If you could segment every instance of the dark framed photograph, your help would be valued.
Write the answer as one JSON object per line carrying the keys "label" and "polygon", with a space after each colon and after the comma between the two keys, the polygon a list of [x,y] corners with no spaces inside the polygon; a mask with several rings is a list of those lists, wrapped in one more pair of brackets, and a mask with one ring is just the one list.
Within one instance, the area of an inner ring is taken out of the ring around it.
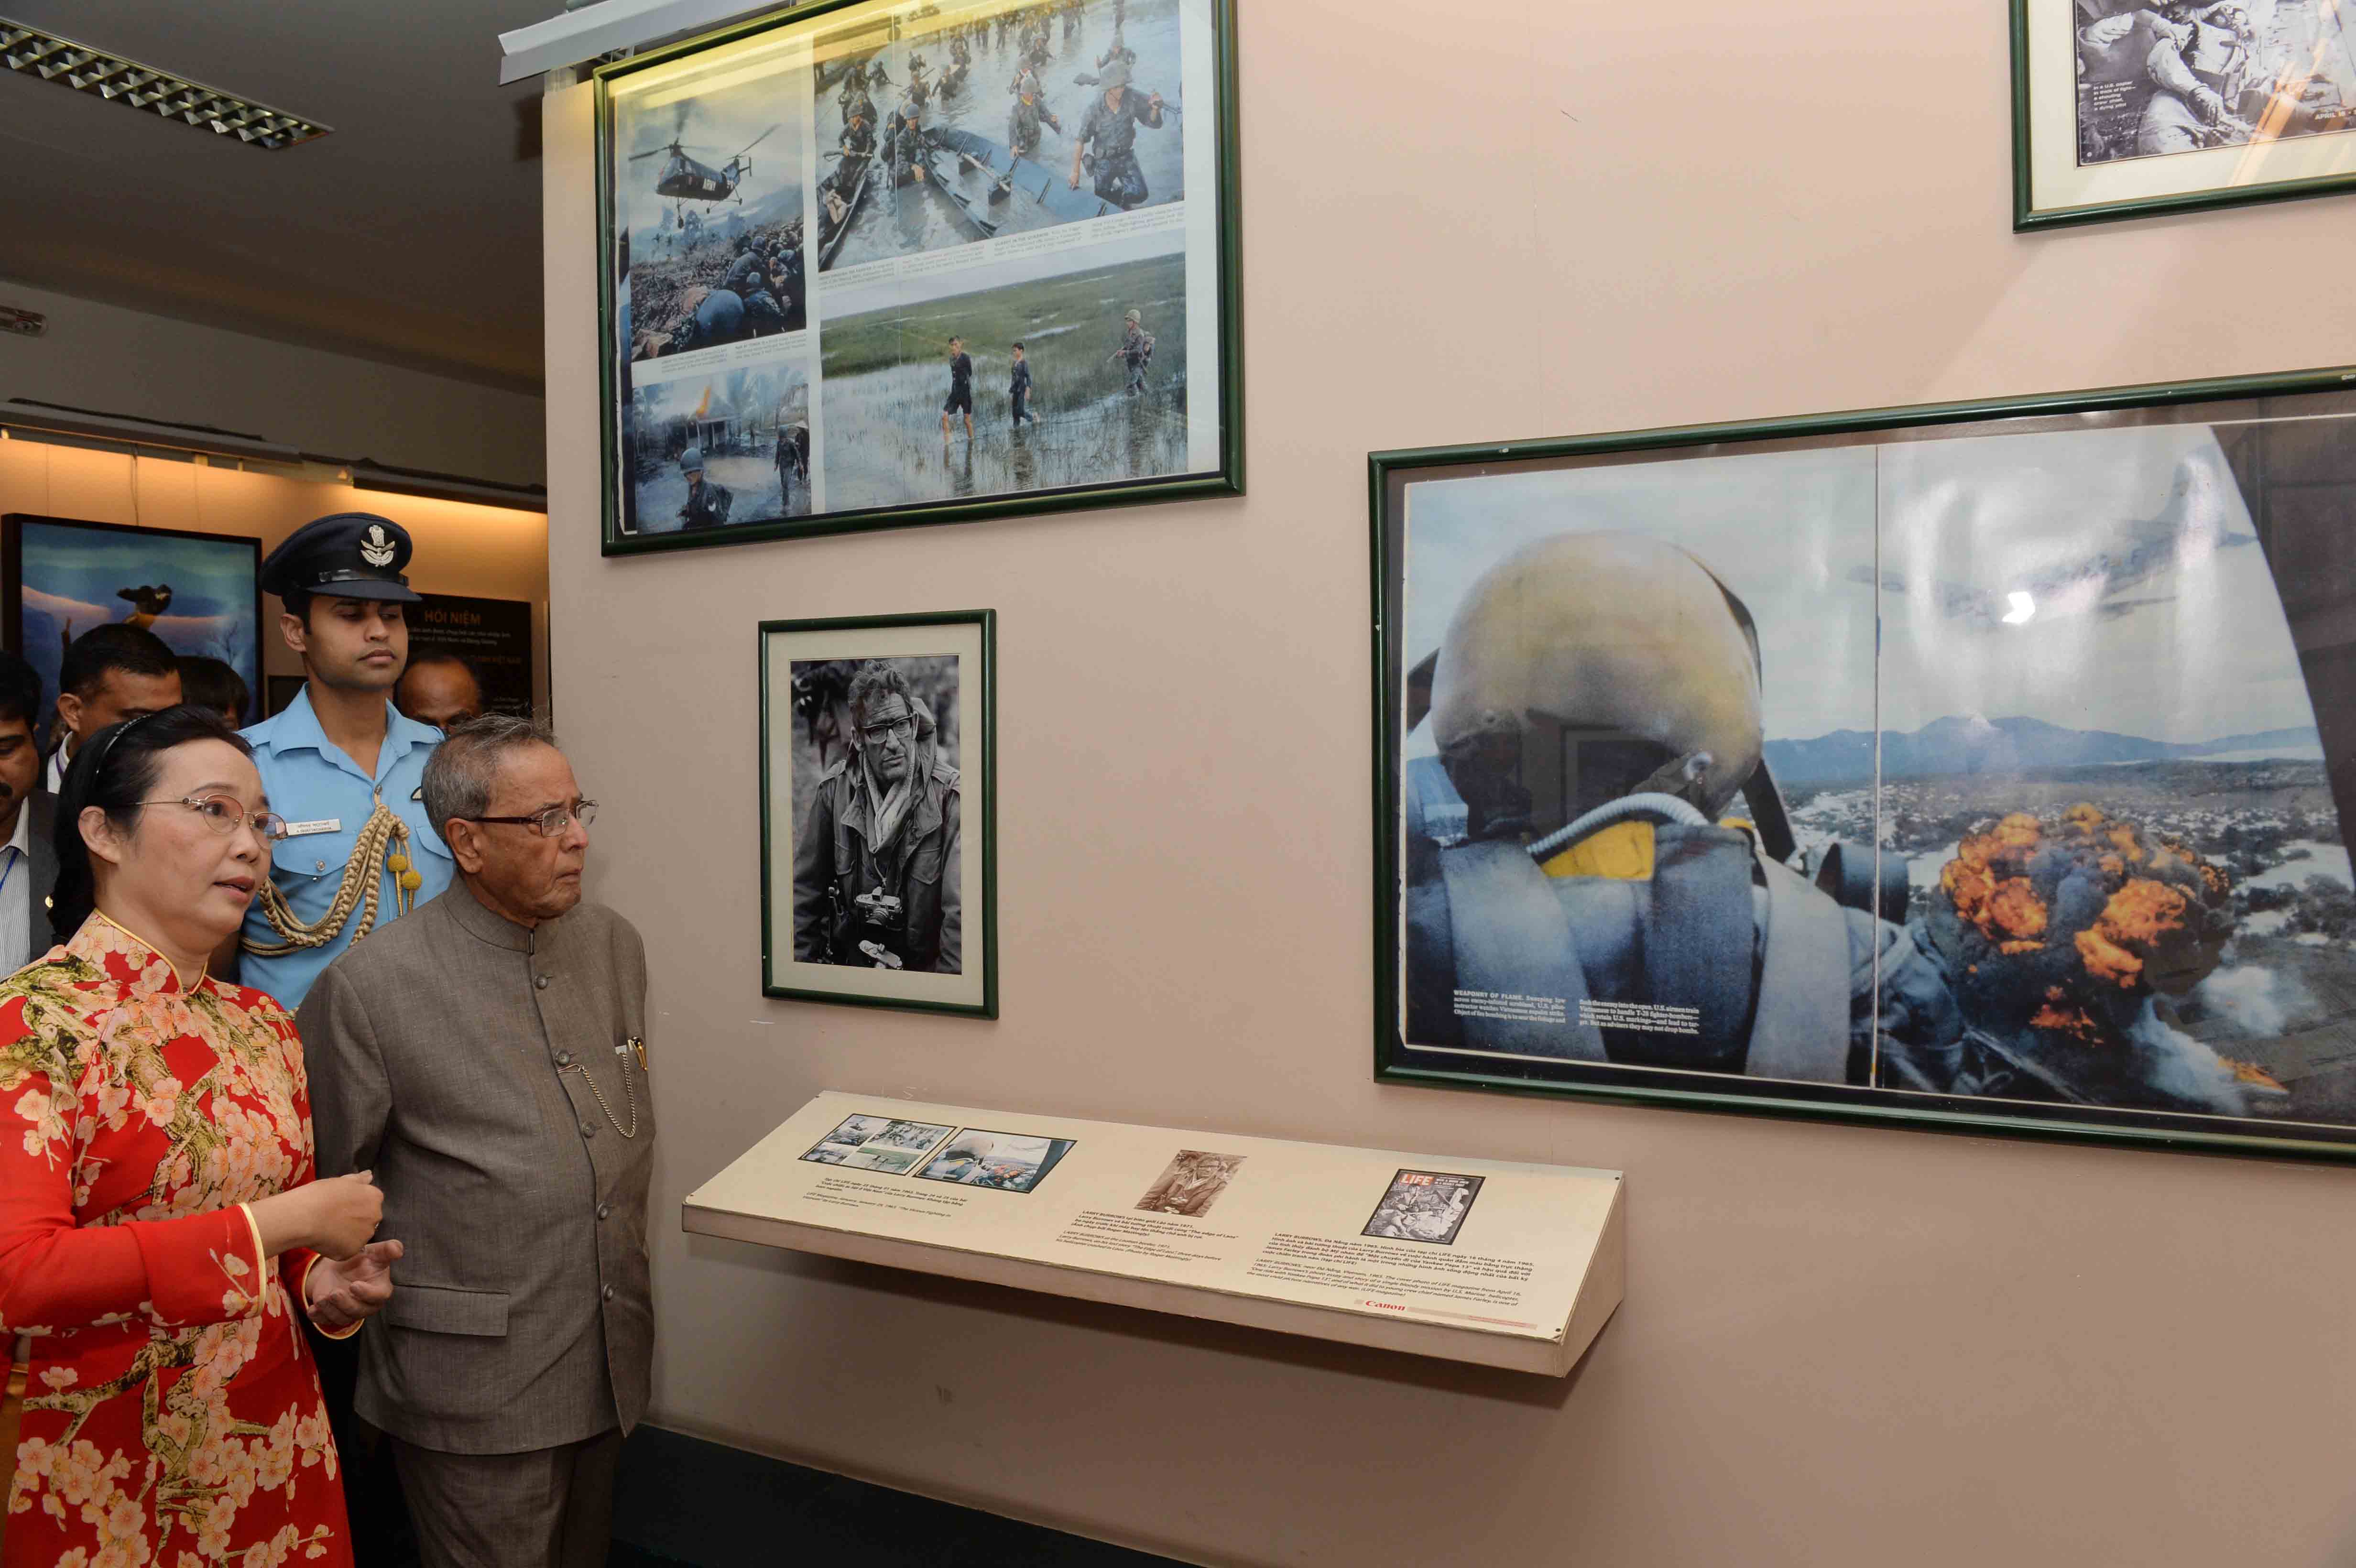
{"label": "dark framed photograph", "polygon": [[2011,0],[2016,230],[2342,192],[2356,187],[2356,0]]}
{"label": "dark framed photograph", "polygon": [[994,854],[994,612],[986,611],[762,623],[758,639],[762,699],[763,991],[769,996],[996,1018]]}
{"label": "dark framed photograph", "polygon": [[151,630],[179,656],[217,659],[238,674],[249,695],[244,722],[255,722],[264,716],[261,657],[260,542],[253,538],[107,524],[26,514],[9,514],[0,520],[0,635],[31,664],[43,680],[44,727],[54,715],[63,649],[75,636],[101,624],[127,623]]}
{"label": "dark framed photograph", "polygon": [[1376,625],[1376,1076],[1390,1082],[1530,1090],[1688,1106],[2289,1156],[2356,1157],[2356,889],[2343,827],[2356,791],[2356,374],[2338,370],[1524,443],[1377,453],[1371,458]]}
{"label": "dark framed photograph", "polygon": [[1233,0],[992,0],[947,6],[908,0],[820,0],[596,69],[605,473],[603,547],[608,555],[1241,492],[1243,461]]}

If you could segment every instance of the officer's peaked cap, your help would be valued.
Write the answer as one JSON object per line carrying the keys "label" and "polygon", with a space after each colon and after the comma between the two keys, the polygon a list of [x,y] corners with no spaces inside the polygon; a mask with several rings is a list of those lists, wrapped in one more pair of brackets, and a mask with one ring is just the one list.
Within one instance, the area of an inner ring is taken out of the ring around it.
{"label": "officer's peaked cap", "polygon": [[262,568],[261,585],[265,592],[281,596],[294,593],[405,603],[421,603],[421,595],[411,590],[403,571],[413,551],[411,537],[401,525],[374,513],[347,512],[319,517],[299,528],[270,552]]}

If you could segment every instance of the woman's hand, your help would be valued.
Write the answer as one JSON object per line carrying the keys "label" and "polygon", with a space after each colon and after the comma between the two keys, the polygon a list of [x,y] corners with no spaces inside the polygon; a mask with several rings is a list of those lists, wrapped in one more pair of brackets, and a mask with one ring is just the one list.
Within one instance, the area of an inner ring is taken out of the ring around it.
{"label": "woman's hand", "polygon": [[382,1193],[373,1186],[371,1173],[364,1171],[343,1177],[316,1180],[248,1205],[267,1258],[301,1247],[312,1248],[331,1259],[348,1259],[362,1250],[381,1221]]}
{"label": "woman's hand", "polygon": [[326,1332],[338,1333],[373,1315],[384,1306],[393,1290],[391,1265],[404,1254],[402,1242],[391,1239],[369,1243],[350,1258],[340,1262],[323,1259],[311,1268],[306,1277],[306,1308],[314,1324]]}

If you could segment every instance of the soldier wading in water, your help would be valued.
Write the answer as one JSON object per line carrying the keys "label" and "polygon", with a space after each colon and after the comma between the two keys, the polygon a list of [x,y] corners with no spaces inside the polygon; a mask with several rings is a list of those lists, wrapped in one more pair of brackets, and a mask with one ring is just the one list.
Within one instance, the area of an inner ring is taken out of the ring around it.
{"label": "soldier wading in water", "polygon": [[1158,130],[1164,125],[1163,101],[1159,91],[1145,94],[1129,87],[1130,70],[1126,64],[1116,61],[1104,71],[1098,83],[1101,91],[1093,98],[1075,133],[1068,184],[1074,190],[1080,187],[1084,162],[1092,163],[1094,194],[1125,210],[1145,203],[1151,192],[1134,153],[1136,125]]}

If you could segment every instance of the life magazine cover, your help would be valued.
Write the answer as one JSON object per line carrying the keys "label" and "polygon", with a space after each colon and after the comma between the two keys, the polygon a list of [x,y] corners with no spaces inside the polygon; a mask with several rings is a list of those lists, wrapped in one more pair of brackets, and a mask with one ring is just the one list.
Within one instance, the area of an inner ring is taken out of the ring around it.
{"label": "life magazine cover", "polygon": [[1444,1245],[1452,1244],[1485,1179],[1480,1177],[1400,1169],[1362,1232],[1365,1236]]}
{"label": "life magazine cover", "polygon": [[1387,1061],[1461,1072],[1856,1103],[1902,1097],[1930,1108],[2335,1136],[2356,1124],[2356,901],[2341,813],[2356,791],[2356,647],[2335,627],[2352,606],[2333,542],[2356,496],[2347,413],[2329,417],[1848,439],[1603,463],[1505,464],[1407,482],[1388,549],[1397,565],[1397,1040]]}

